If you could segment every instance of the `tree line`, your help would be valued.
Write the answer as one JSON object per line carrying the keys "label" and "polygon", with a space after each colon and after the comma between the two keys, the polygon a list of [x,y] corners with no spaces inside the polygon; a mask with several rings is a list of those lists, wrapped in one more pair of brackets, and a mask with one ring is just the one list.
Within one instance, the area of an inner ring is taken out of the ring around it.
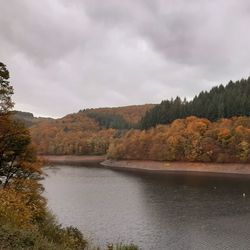
{"label": "tree line", "polygon": [[101,155],[106,154],[109,145],[113,138],[121,136],[138,122],[146,111],[155,105],[146,104],[148,105],[138,105],[115,108],[105,108],[81,110],[77,113],[71,114],[59,119],[32,118],[21,111],[14,113],[15,120],[22,120],[26,125],[31,123],[30,130],[33,144],[36,146],[39,154],[64,155]]}
{"label": "tree line", "polygon": [[106,113],[90,112],[86,112],[87,116],[94,119],[100,126],[106,129],[112,128],[115,129],[129,129],[135,127],[135,125],[130,123],[124,119],[122,115],[118,114]]}
{"label": "tree line", "polygon": [[229,118],[235,116],[250,116],[250,78],[244,79],[234,82],[230,81],[225,87],[222,85],[213,88],[209,91],[203,91],[198,95],[194,97],[191,101],[187,101],[184,97],[183,101],[179,96],[174,99],[162,101],[159,105],[157,105],[150,110],[146,112],[145,116],[143,116],[138,126],[142,129],[147,129],[155,126],[158,124],[166,124],[170,123],[176,119],[184,118],[190,116],[195,116],[209,119],[211,121],[215,121],[222,118]]}
{"label": "tree line", "polygon": [[221,119],[213,123],[207,119],[191,116],[184,119],[177,119],[169,125],[159,125],[147,130],[130,130],[123,137],[114,139],[111,144],[108,151],[108,157],[112,159],[139,160],[174,161],[207,162],[216,162],[220,163],[233,162],[250,162],[250,117],[236,117],[228,119]]}
{"label": "tree line", "polygon": [[[75,114],[68,115],[60,119],[42,120],[33,124],[30,129],[33,143],[37,148],[39,154],[72,155],[99,155],[108,153],[112,157],[119,157],[118,149],[125,147],[119,144],[116,144],[117,140],[123,142],[125,146],[130,141],[132,149],[135,143],[127,138],[127,134],[133,133],[142,135],[138,129],[151,131],[150,127],[156,127],[161,124],[170,124],[174,122],[169,131],[175,131],[173,127],[177,124],[176,119],[191,117],[206,118],[205,120],[210,122],[208,133],[211,133],[210,128],[213,127],[213,137],[205,135],[197,138],[190,134],[190,138],[186,139],[187,135],[182,136],[183,143],[180,143],[176,149],[180,148],[180,152],[184,152],[181,157],[158,157],[157,154],[167,154],[164,150],[156,147],[159,153],[153,153],[154,149],[143,151],[144,158],[160,160],[189,160],[191,153],[182,145],[187,144],[200,146],[195,142],[200,139],[204,149],[207,142],[210,146],[212,140],[217,149],[210,158],[206,155],[199,156],[193,159],[195,161],[228,161],[226,158],[233,162],[243,161],[243,157],[239,158],[239,151],[241,147],[249,147],[248,135],[249,130],[246,130],[244,135],[247,139],[241,138],[240,145],[234,140],[239,134],[230,137],[231,143],[226,143],[220,144],[214,132],[222,128],[225,121],[219,122],[222,119],[230,118],[231,121],[235,121],[236,117],[231,120],[231,116],[249,116],[250,102],[249,88],[250,84],[250,78],[248,79],[235,82],[231,82],[225,86],[214,87],[208,92],[202,92],[191,101],[182,100],[178,96],[175,100],[165,101],[158,105],[133,106],[118,108],[109,108],[91,109],[83,110]],[[155,136],[148,136],[150,133],[146,131],[148,147],[153,147],[163,140],[167,140],[159,129],[155,129]],[[197,120],[189,118],[189,127],[196,124]],[[231,147],[231,157],[227,151],[225,151],[227,147]],[[244,123],[242,128],[247,129],[248,125]],[[127,146],[127,155],[129,155],[130,150]],[[123,152],[124,157],[127,157],[125,152]],[[176,137],[170,137],[176,139],[182,132]],[[139,136],[136,140],[143,138]],[[235,130],[230,130],[233,134]],[[118,147],[114,150],[114,145]],[[174,149],[169,150],[169,154]],[[138,151],[135,149],[134,154]],[[227,125],[224,129],[228,129]],[[186,155],[189,152],[190,156]]]}
{"label": "tree line", "polygon": [[63,118],[49,121],[44,121],[33,125],[30,129],[33,143],[36,147],[38,151],[38,153],[43,155],[47,154],[54,155],[101,155],[106,154],[109,144],[113,137],[116,133],[116,130],[112,129],[104,129],[93,119],[89,117],[84,113],[74,114],[68,115]]}

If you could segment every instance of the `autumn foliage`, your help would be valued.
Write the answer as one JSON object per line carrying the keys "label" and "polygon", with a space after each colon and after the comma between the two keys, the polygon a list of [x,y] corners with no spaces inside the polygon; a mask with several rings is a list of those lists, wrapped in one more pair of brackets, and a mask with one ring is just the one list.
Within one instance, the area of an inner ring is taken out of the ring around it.
{"label": "autumn foliage", "polygon": [[38,159],[35,148],[31,145],[31,139],[29,131],[25,126],[13,118],[10,111],[13,106],[12,98],[13,90],[9,83],[9,73],[5,65],[0,62],[0,249],[12,250],[25,249],[49,249],[47,250],[62,249],[68,250],[77,249],[85,249],[88,244],[79,230],[72,227],[62,228],[48,211],[46,200],[42,195],[43,187],[38,181],[42,176],[42,161]]}
{"label": "autumn foliage", "polygon": [[86,109],[79,112],[81,112],[94,113],[114,115],[119,115],[126,121],[131,124],[137,124],[141,119],[144,114],[146,114],[146,112],[151,110],[151,109],[157,105],[153,104],[145,104],[143,105],[134,105],[121,107],[105,108]]}
{"label": "autumn foliage", "polygon": [[[119,126],[118,122],[123,121],[127,124],[137,123],[145,113],[149,109],[154,105],[145,105],[132,106],[117,108],[105,108],[84,110],[77,113],[68,115],[60,119],[54,119],[37,122],[33,124],[30,128],[32,140],[37,149],[39,154],[66,155],[99,155],[106,154],[108,148],[113,138],[124,132],[123,129],[116,129],[107,127],[103,125],[115,121]],[[98,114],[104,123],[98,121],[89,115],[91,114]],[[121,124],[120,128],[123,128],[123,124]],[[121,117],[122,119],[117,119],[117,117]],[[105,119],[109,119],[109,121],[105,121]]]}
{"label": "autumn foliage", "polygon": [[72,114],[60,119],[55,120],[47,122],[47,121],[39,123],[30,128],[32,139],[34,144],[37,148],[39,154],[43,154],[68,155],[72,154],[73,155],[92,155],[90,154],[98,155],[105,154],[109,145],[111,139],[115,133],[115,129],[102,129],[95,121],[84,114]]}
{"label": "autumn foliage", "polygon": [[31,132],[33,143],[37,146],[39,154],[76,155],[98,155],[108,153],[108,158],[119,159],[158,160],[163,161],[190,161],[213,162],[249,162],[250,146],[250,117],[235,117],[228,119],[222,119],[216,122],[212,122],[207,119],[199,118],[193,116],[182,119],[178,119],[168,125],[159,125],[154,128],[146,130],[133,129],[127,130],[111,129],[107,129],[99,125],[94,119],[89,117],[85,112],[69,115],[61,119],[41,122],[36,124],[31,127]]}
{"label": "autumn foliage", "polygon": [[126,133],[123,137],[114,139],[108,150],[108,157],[113,159],[146,160],[169,161],[189,161],[212,162],[250,162],[250,117],[236,117],[229,119],[222,119],[216,122],[211,122],[208,120],[192,116],[185,119],[177,119],[169,125],[159,125],[154,128],[147,130],[132,130]]}

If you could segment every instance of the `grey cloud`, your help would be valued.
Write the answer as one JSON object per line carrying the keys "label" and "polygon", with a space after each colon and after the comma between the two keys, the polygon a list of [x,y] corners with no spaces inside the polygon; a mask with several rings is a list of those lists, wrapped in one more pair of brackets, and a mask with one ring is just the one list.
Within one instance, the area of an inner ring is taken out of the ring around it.
{"label": "grey cloud", "polygon": [[191,97],[198,92],[204,89],[208,89],[213,85],[248,76],[250,63],[250,36],[248,31],[250,20],[250,5],[248,0],[237,1],[231,0],[206,1],[190,0],[128,0],[124,1],[110,0],[103,1],[97,0],[45,0],[41,1],[27,0],[0,0],[1,11],[0,22],[0,60],[6,63],[10,70],[15,91],[16,108],[34,112],[39,115],[61,116],[67,113],[88,107],[111,106],[158,102],[164,99],[173,97],[177,95]]}
{"label": "grey cloud", "polygon": [[[154,1],[154,7],[152,8],[153,4],[145,4],[145,1],[126,1],[119,2],[115,1],[106,1],[101,3],[97,0],[90,0],[86,6],[87,14],[95,20],[115,26],[119,24],[123,27],[127,27],[147,39],[152,44],[156,50],[163,54],[166,58],[182,64],[195,65],[214,66],[216,67],[225,64],[237,48],[237,44],[234,44],[234,38],[242,36],[247,33],[250,19],[248,11],[250,5],[248,1],[241,1],[238,4],[234,1],[227,1],[223,0],[217,1],[159,1]],[[249,37],[242,37],[237,43],[244,42],[244,38],[248,43]],[[148,3],[153,1],[146,1]]]}

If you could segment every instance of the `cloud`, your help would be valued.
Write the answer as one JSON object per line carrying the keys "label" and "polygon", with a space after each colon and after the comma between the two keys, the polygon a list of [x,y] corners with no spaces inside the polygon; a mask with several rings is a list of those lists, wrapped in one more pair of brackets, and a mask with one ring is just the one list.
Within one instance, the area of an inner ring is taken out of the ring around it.
{"label": "cloud", "polygon": [[124,1],[108,0],[104,1],[94,0],[45,0],[41,1],[25,0],[21,1],[15,0],[6,1],[1,0],[0,30],[0,60],[7,64],[12,77],[11,81],[15,89],[15,96],[16,108],[33,112],[37,115],[42,115],[58,117],[88,107],[113,106],[159,102],[163,99],[171,98],[177,95],[191,97],[200,91],[221,83],[227,83],[230,79],[235,80],[249,76],[250,60],[250,36],[248,30],[250,19],[250,5],[249,1],[220,0],[216,1],[180,0],[128,0]]}

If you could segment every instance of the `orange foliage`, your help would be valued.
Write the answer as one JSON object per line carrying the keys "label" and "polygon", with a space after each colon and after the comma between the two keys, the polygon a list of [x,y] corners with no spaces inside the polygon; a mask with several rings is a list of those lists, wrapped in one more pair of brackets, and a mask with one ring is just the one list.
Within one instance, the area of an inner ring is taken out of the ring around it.
{"label": "orange foliage", "polygon": [[8,187],[4,189],[0,189],[0,218],[7,220],[12,224],[16,225],[21,228],[31,228],[35,227],[34,222],[42,219],[45,215],[46,200],[41,196],[42,190],[42,185],[33,180],[28,180],[20,179],[17,180]]}
{"label": "orange foliage", "polygon": [[100,126],[93,119],[89,118],[85,113],[74,114],[68,115],[63,118],[55,120],[49,121],[44,121],[36,124],[30,128],[33,143],[37,148],[39,154],[56,154],[60,155],[69,154],[75,154],[79,155],[84,154],[105,154],[109,145],[111,139],[115,133],[115,130],[113,129],[102,130]]}
{"label": "orange foliage", "polygon": [[241,117],[229,119],[223,119],[217,122],[212,123],[208,120],[192,116],[185,119],[179,119],[168,125],[160,125],[147,131],[131,130],[124,136],[113,141],[108,151],[108,157],[116,159],[133,159],[175,161],[193,161],[232,162],[250,162],[250,117]]}
{"label": "orange foliage", "polygon": [[134,124],[138,123],[145,113],[151,109],[156,105],[154,104],[146,104],[144,105],[134,105],[121,107],[105,108],[87,109],[98,113],[104,113],[111,114],[120,115],[128,122],[132,124]]}
{"label": "orange foliage", "polygon": [[[98,155],[106,153],[111,141],[116,134],[116,129],[107,129],[101,128],[99,124],[92,118],[88,117],[85,112],[78,112],[80,113],[71,114],[59,119],[49,119],[34,123],[30,129],[33,143],[37,148],[39,154],[56,154],[60,155],[69,154],[78,154],[76,155],[91,154]],[[95,112],[102,113],[119,114],[127,121],[131,123],[137,123],[145,113],[155,105],[151,104],[147,104],[145,105],[137,105],[124,107],[91,109]]]}
{"label": "orange foliage", "polygon": [[[60,119],[49,121],[45,121],[38,123],[31,128],[31,133],[34,143],[37,147],[40,154],[60,154],[95,155],[108,153],[109,158],[124,159],[136,159],[155,160],[178,161],[191,161],[244,162],[250,161],[250,157],[248,151],[248,145],[250,145],[250,117],[234,117],[231,119],[222,119],[216,122],[210,122],[209,120],[192,116],[185,119],[177,119],[169,125],[159,125],[154,128],[144,131],[133,129],[126,132],[122,132],[114,129],[104,129],[100,127],[94,119],[88,117],[83,111],[77,114],[72,114]],[[125,108],[111,108],[95,109],[95,111],[102,112],[119,112],[123,109],[125,115],[129,107]],[[129,119],[136,120],[138,117],[135,112]],[[136,109],[131,107],[138,107],[136,106],[130,106],[131,110]]]}

